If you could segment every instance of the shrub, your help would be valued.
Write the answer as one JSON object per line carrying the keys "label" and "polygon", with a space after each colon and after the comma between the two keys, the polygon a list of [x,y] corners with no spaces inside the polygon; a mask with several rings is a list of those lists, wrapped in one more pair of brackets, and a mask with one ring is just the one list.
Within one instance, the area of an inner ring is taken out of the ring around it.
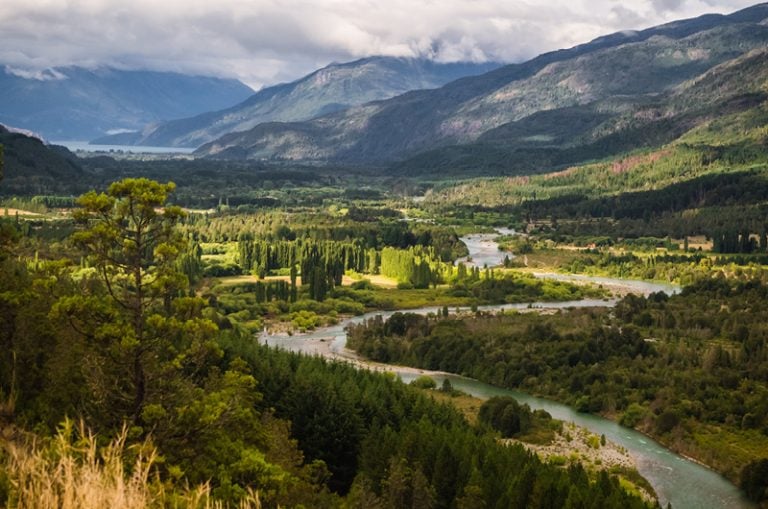
{"label": "shrub", "polygon": [[435,389],[437,386],[436,382],[430,376],[422,375],[412,381],[410,384],[415,387],[423,389]]}
{"label": "shrub", "polygon": [[322,323],[320,316],[311,311],[302,310],[291,314],[291,323],[302,332],[314,329]]}

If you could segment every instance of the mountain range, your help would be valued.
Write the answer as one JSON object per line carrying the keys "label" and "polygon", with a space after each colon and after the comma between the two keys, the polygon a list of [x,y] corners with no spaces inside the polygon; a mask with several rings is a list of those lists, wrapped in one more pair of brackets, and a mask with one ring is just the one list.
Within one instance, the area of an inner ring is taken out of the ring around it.
{"label": "mountain range", "polygon": [[142,129],[148,123],[188,116],[233,105],[252,95],[254,90],[237,80],[185,75],[171,72],[133,71],[105,67],[94,69],[75,67],[61,67],[33,73],[15,70],[7,66],[0,66],[0,123],[37,132],[49,140],[89,140],[117,131]]}
{"label": "mountain range", "polygon": [[[387,100],[371,102],[301,122],[273,122],[260,124],[247,131],[228,134],[199,148],[195,155],[220,158],[305,161],[357,164],[394,164],[410,174],[430,166],[455,165],[461,169],[484,164],[491,173],[510,173],[551,168],[667,141],[714,116],[719,110],[747,109],[762,101],[766,83],[742,79],[750,74],[750,66],[761,64],[767,56],[763,50],[768,44],[768,4],[760,4],[729,15],[707,15],[639,31],[616,33],[570,49],[548,53],[521,64],[508,65],[481,75],[459,79],[437,89],[412,91]],[[703,86],[717,82],[705,94],[700,93]]]}
{"label": "mountain range", "polygon": [[[127,111],[146,116],[149,109],[175,111],[204,107],[205,100],[224,100],[210,89],[227,89],[249,97],[229,108],[174,121],[157,123],[141,131],[110,136],[110,143],[191,146],[227,132],[197,149],[195,156],[222,159],[386,167],[389,174],[458,176],[534,174],[676,142],[689,143],[685,135],[720,118],[764,118],[761,114],[738,116],[744,112],[765,110],[768,105],[768,4],[760,4],[730,15],[708,15],[639,31],[613,34],[570,49],[547,53],[522,64],[440,64],[418,59],[373,57],[344,64],[332,64],[297,81],[253,93],[238,82],[136,71],[58,69],[25,79],[5,69],[0,85],[15,80],[41,87],[34,100],[24,96],[24,86],[10,90],[17,103],[10,108],[8,96],[0,94],[0,121],[13,109],[39,112],[29,117],[43,121],[47,128],[16,119],[6,123],[56,139],[63,132],[77,132],[79,121],[103,132],[105,119],[115,119]],[[56,180],[76,179],[81,170],[77,158],[61,147],[46,147],[39,141],[2,128],[0,142],[5,146],[6,186],[35,186],[42,193]],[[93,94],[91,98],[71,98],[76,82],[91,82],[79,95]],[[190,86],[171,100],[168,90],[184,82]],[[62,130],[52,130],[44,118],[55,118]],[[46,89],[68,98],[55,102]],[[105,98],[96,109],[90,107],[99,97]],[[277,121],[277,119],[310,118],[303,121]],[[385,94],[394,97],[369,101]]]}
{"label": "mountain range", "polygon": [[185,147],[195,148],[228,133],[246,131],[262,123],[303,121],[376,100],[387,99],[416,89],[433,89],[462,77],[482,74],[501,66],[497,63],[440,63],[420,58],[402,58],[376,56],[345,63],[333,63],[293,82],[264,88],[244,101],[232,107],[195,116],[147,126],[139,132],[123,133],[94,140],[93,144],[107,144]]}

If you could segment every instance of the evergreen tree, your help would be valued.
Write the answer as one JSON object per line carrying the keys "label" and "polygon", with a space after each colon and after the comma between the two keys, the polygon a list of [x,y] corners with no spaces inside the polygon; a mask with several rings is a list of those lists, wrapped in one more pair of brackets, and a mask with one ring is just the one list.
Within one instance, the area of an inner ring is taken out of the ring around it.
{"label": "evergreen tree", "polygon": [[158,378],[163,369],[156,364],[169,345],[169,341],[181,332],[178,326],[185,323],[171,316],[180,312],[190,319],[183,341],[193,341],[198,333],[203,337],[213,331],[213,324],[193,318],[201,304],[195,299],[179,300],[188,283],[187,279],[178,269],[177,261],[185,246],[184,241],[173,227],[184,214],[179,207],[167,206],[160,210],[175,187],[173,183],[163,184],[143,178],[122,180],[111,184],[106,193],[89,192],[78,199],[79,208],[73,215],[82,228],[73,235],[74,242],[85,250],[109,297],[106,301],[97,291],[62,298],[54,309],[60,316],[67,316],[77,329],[101,347],[104,355],[127,368],[130,374],[119,375],[115,383],[120,389],[109,397],[116,416],[122,415],[121,408],[127,406],[125,413],[132,416],[133,423],[141,424],[148,393],[148,369],[152,369]]}

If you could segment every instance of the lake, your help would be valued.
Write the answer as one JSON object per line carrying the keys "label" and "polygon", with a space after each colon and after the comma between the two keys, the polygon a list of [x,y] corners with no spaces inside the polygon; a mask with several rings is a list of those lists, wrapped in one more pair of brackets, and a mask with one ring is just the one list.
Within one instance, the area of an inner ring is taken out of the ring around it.
{"label": "lake", "polygon": [[98,153],[103,152],[107,153],[112,152],[119,152],[141,154],[141,153],[152,154],[191,154],[195,149],[191,148],[169,147],[136,146],[114,145],[92,145],[85,141],[69,141],[51,141],[50,144],[63,146],[72,151],[80,151]]}

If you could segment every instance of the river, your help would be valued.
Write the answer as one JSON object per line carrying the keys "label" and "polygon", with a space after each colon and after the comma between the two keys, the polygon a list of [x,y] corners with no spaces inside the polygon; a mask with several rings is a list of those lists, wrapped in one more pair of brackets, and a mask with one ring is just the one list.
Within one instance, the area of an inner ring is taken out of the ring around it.
{"label": "river", "polygon": [[505,255],[509,255],[510,258],[514,258],[514,255],[500,251],[497,244],[493,239],[499,235],[514,235],[516,231],[506,228],[499,228],[495,234],[471,234],[460,238],[467,247],[470,253],[468,257],[461,258],[456,261],[482,268],[486,266],[491,267],[497,266],[503,264]]}
{"label": "river", "polygon": [[[670,451],[645,435],[598,416],[579,412],[565,405],[517,391],[495,387],[479,381],[451,374],[429,372],[412,368],[372,363],[358,358],[355,353],[346,349],[346,326],[380,315],[386,318],[395,312],[374,312],[344,320],[336,325],[319,329],[309,333],[291,336],[263,334],[261,342],[288,350],[321,355],[337,360],[350,361],[364,367],[395,372],[406,384],[424,372],[433,377],[439,385],[447,377],[455,388],[482,399],[500,395],[510,395],[534,409],[543,408],[555,418],[575,423],[626,448],[637,461],[638,470],[653,486],[663,508],[669,501],[675,509],[745,509],[754,507],[733,484],[717,473]],[[580,281],[587,281],[644,294],[660,291],[676,293],[680,287],[662,283],[577,275],[540,273],[535,276]],[[462,238],[470,250],[470,256],[475,264],[493,266],[501,263],[505,254],[489,248],[494,235],[484,234]],[[600,306],[614,306],[615,300],[586,299],[581,301],[559,302],[539,302],[479,307],[484,310],[543,308],[558,308]],[[408,311],[423,314],[438,313],[439,307],[427,307]]]}

